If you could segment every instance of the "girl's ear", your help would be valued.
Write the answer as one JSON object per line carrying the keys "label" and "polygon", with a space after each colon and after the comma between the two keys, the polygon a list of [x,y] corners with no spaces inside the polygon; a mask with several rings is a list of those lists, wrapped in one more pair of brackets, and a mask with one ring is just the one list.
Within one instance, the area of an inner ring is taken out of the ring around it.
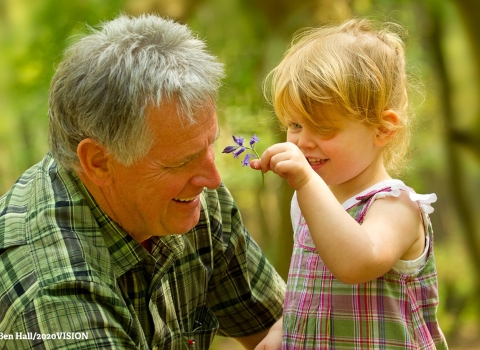
{"label": "girl's ear", "polygon": [[385,110],[382,114],[382,119],[386,121],[390,127],[382,126],[377,129],[377,133],[375,139],[375,143],[378,147],[382,147],[386,145],[391,140],[395,133],[398,127],[399,121],[398,115],[392,110]]}
{"label": "girl's ear", "polygon": [[88,138],[80,142],[77,147],[77,154],[84,174],[94,183],[98,186],[102,187],[110,184],[111,180],[111,167],[110,156],[102,145],[98,144],[95,140]]}

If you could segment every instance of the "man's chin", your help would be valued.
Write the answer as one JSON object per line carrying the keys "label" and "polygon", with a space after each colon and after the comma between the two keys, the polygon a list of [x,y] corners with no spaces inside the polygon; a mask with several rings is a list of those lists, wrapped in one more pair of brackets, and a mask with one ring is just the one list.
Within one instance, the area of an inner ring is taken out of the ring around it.
{"label": "man's chin", "polygon": [[198,224],[200,217],[200,211],[199,209],[196,213],[186,218],[185,218],[180,222],[173,223],[166,231],[162,236],[171,235],[181,235],[185,234],[189,232]]}

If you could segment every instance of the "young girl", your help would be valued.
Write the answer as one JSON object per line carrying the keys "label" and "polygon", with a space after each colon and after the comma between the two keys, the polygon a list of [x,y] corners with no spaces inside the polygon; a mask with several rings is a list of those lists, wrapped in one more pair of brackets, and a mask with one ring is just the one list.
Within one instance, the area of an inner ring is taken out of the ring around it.
{"label": "young girl", "polygon": [[[438,303],[437,276],[433,252],[433,233],[428,215],[434,211],[430,204],[436,201],[436,194],[424,195],[417,194],[402,182],[389,176],[393,170],[398,170],[406,152],[409,136],[407,83],[403,42],[390,23],[376,30],[373,22],[366,20],[350,20],[340,25],[311,30],[296,39],[282,61],[270,74],[272,101],[277,117],[287,129],[287,142],[274,145],[267,149],[259,160],[252,161],[251,166],[264,172],[270,170],[284,178],[295,191],[291,209],[294,232],[294,250],[291,262],[284,305],[282,349],[447,349],[447,344],[437,322],[436,311]],[[271,349],[281,333],[274,328],[258,348]]]}

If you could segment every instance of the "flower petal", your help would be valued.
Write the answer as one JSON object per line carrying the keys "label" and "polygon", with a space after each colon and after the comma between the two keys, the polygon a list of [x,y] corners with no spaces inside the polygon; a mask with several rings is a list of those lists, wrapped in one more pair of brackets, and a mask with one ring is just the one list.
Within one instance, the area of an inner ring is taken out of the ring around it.
{"label": "flower petal", "polygon": [[251,154],[249,153],[247,154],[246,155],[243,161],[242,162],[242,166],[248,166],[250,164],[250,160]]}
{"label": "flower petal", "polygon": [[250,145],[253,149],[255,143],[258,142],[259,142],[259,138],[255,135],[257,134],[254,134],[251,139],[250,141]]}
{"label": "flower petal", "polygon": [[226,146],[222,152],[223,153],[231,153],[237,149],[239,147],[237,146],[227,146],[227,148]]}
{"label": "flower petal", "polygon": [[245,151],[245,148],[243,147],[241,147],[232,154],[234,154],[234,158],[238,158],[239,155]]}
{"label": "flower petal", "polygon": [[234,141],[237,145],[242,146],[243,146],[244,138],[242,137],[237,137],[234,135],[232,135]]}

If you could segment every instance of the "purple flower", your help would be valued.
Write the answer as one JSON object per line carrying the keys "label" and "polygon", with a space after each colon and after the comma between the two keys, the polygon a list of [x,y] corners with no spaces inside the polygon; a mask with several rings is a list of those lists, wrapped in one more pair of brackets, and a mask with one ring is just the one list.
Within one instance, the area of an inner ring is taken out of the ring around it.
{"label": "purple flower", "polygon": [[239,155],[245,151],[245,147],[239,147],[238,150],[237,149],[234,153],[233,151],[234,157],[234,158],[238,158]]}
{"label": "purple flower", "polygon": [[254,134],[251,139],[250,141],[250,145],[252,149],[254,148],[254,144],[257,142],[259,142],[259,138],[255,135],[257,134]]}
{"label": "purple flower", "polygon": [[251,154],[249,153],[248,155],[247,153],[243,161],[242,162],[242,166],[248,166],[250,162],[250,160]]}
{"label": "purple flower", "polygon": [[[236,145],[229,145],[223,149],[222,153],[232,153],[235,158],[239,158],[240,155],[246,151],[247,151],[244,158],[241,162],[242,166],[249,166],[251,158],[259,158],[259,154],[257,152],[254,148],[255,143],[259,142],[259,139],[255,133],[251,138],[249,142],[250,147],[245,145],[244,144],[244,137],[239,137],[232,135],[234,141]],[[262,171],[262,184],[264,184],[264,175]]]}
{"label": "purple flower", "polygon": [[232,135],[234,142],[239,146],[243,146],[244,138],[242,137],[237,137],[234,135]]}
{"label": "purple flower", "polygon": [[227,148],[226,146],[222,152],[223,153],[231,153],[237,149],[239,147],[237,146],[227,146]]}

